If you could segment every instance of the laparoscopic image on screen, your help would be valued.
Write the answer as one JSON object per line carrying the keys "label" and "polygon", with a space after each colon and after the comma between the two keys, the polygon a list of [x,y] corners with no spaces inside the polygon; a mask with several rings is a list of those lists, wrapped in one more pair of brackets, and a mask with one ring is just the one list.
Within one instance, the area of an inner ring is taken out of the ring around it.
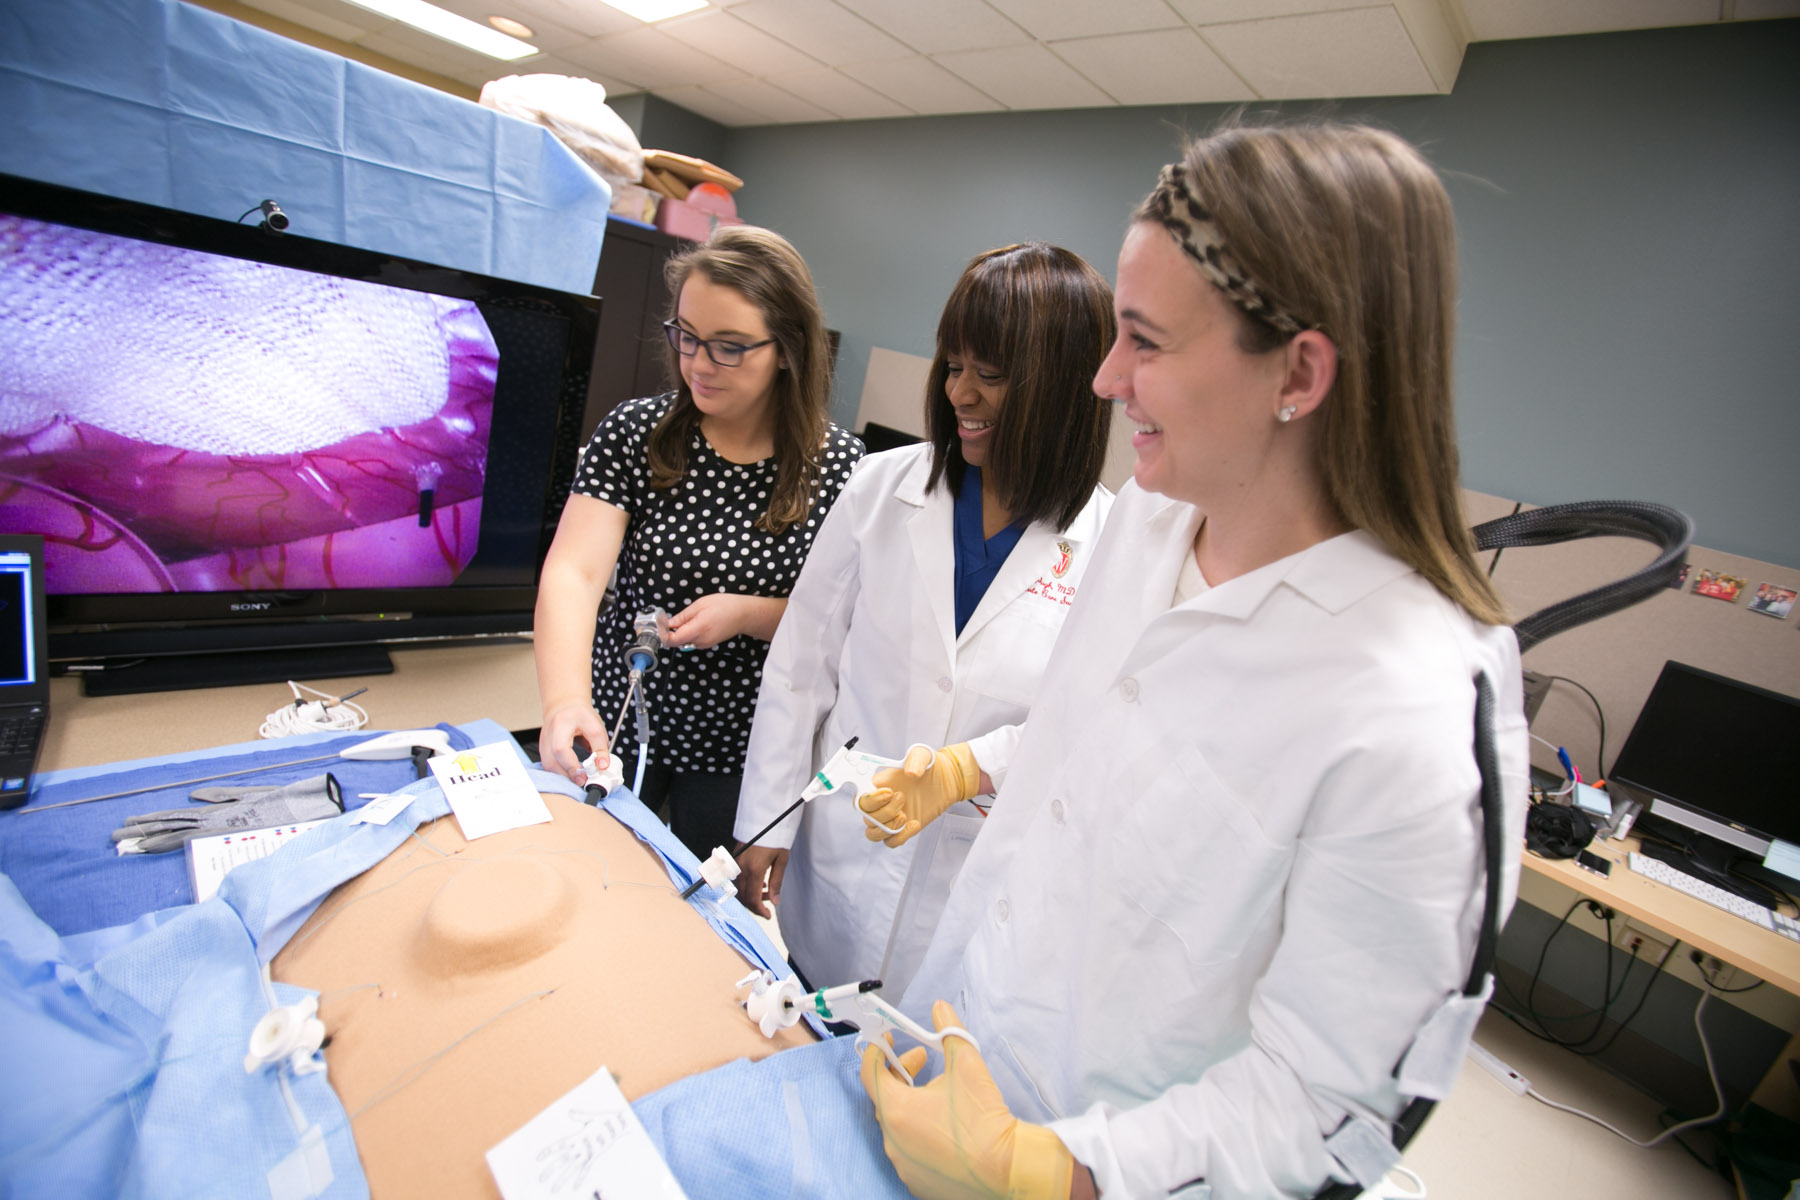
{"label": "laparoscopic image on screen", "polygon": [[493,333],[473,302],[0,215],[0,530],[44,535],[47,591],[58,594],[286,589],[438,587],[454,582],[476,553],[499,357]]}

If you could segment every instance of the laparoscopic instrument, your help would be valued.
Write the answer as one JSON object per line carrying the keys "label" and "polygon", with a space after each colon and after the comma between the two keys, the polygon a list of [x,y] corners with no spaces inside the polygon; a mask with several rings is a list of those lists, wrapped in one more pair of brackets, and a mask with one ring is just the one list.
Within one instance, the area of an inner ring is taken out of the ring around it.
{"label": "laparoscopic instrument", "polygon": [[639,745],[632,792],[641,795],[650,738],[649,718],[643,678],[656,667],[661,653],[669,644],[670,631],[668,614],[659,607],[643,610],[633,621],[633,639],[624,647],[623,656],[628,672],[628,685],[613,737],[615,746],[623,729],[627,711],[634,711],[636,740]]}
{"label": "laparoscopic instrument", "polygon": [[979,1053],[980,1046],[969,1032],[955,1025],[936,1032],[926,1030],[879,996],[881,980],[866,980],[806,993],[793,975],[778,981],[766,970],[752,973],[737,983],[752,990],[744,1002],[746,1012],[765,1037],[771,1038],[781,1029],[794,1026],[805,1012],[813,1012],[826,1021],[849,1023],[858,1029],[857,1046],[875,1045],[881,1048],[889,1064],[910,1084],[914,1079],[902,1064],[885,1034],[899,1033],[942,1051],[946,1036],[959,1036]]}
{"label": "laparoscopic instrument", "polygon": [[[803,804],[820,797],[842,795],[850,799],[875,789],[874,776],[881,769],[901,767],[902,762],[854,749],[859,737],[853,736],[818,770],[797,799],[754,835],[738,843],[731,852],[719,846],[702,866],[702,874],[680,895],[686,900],[707,883],[721,888],[738,874],[736,856],[746,847],[754,844]],[[866,823],[889,834],[900,832],[876,821],[865,812],[863,816]]]}
{"label": "laparoscopic instrument", "polygon": [[70,800],[21,810],[25,814],[166,790],[330,760],[377,761],[412,758],[416,773],[421,779],[426,771],[424,764],[430,757],[453,752],[447,735],[439,729],[419,729],[391,732],[334,753],[276,763],[260,764],[208,776],[159,784],[101,795]]}

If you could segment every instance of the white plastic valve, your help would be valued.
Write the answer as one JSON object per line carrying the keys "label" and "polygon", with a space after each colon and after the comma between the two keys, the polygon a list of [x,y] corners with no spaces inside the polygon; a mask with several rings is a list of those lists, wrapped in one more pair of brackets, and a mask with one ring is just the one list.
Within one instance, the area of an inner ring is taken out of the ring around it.
{"label": "white plastic valve", "polygon": [[725,847],[717,846],[709,857],[701,864],[700,875],[707,885],[723,890],[728,888],[741,872],[740,866]]}
{"label": "white plastic valve", "polygon": [[623,767],[618,756],[609,754],[607,764],[604,768],[596,768],[598,754],[591,754],[579,764],[587,777],[587,785],[600,787],[604,793],[609,794],[624,784]]}
{"label": "white plastic valve", "polygon": [[326,1029],[317,1016],[317,999],[309,996],[291,1005],[277,1007],[264,1014],[252,1031],[244,1067],[247,1074],[253,1074],[262,1067],[285,1059],[296,1074],[309,1074],[324,1068],[314,1057],[323,1044]]}
{"label": "white plastic valve", "polygon": [[772,1038],[779,1030],[790,1027],[799,1021],[805,995],[796,977],[790,976],[776,982],[768,971],[759,971],[740,981],[740,986],[750,985],[753,989],[744,1002],[747,1015],[757,1025],[763,1036]]}

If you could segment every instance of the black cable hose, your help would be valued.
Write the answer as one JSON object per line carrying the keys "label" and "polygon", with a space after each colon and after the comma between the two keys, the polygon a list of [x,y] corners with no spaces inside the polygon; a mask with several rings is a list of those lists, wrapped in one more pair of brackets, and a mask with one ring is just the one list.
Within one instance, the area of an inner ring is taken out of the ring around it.
{"label": "black cable hose", "polygon": [[1645,600],[1677,579],[1694,532],[1693,521],[1683,513],[1663,505],[1640,501],[1576,501],[1526,511],[1480,524],[1471,531],[1477,550],[1548,545],[1585,538],[1605,536],[1634,537],[1657,545],[1662,550],[1652,563],[1627,577],[1558,602],[1519,621],[1514,627],[1523,653],[1550,636]]}
{"label": "black cable hose", "polygon": [[[1476,694],[1472,748],[1480,778],[1479,802],[1482,812],[1485,878],[1484,909],[1470,972],[1464,991],[1469,996],[1480,995],[1493,968],[1497,952],[1503,882],[1504,808],[1501,776],[1495,733],[1496,692],[1485,673],[1476,675],[1473,681]],[[1436,1106],[1436,1100],[1415,1096],[1391,1125],[1391,1139],[1396,1150],[1404,1150]],[[1312,1200],[1355,1200],[1366,1189],[1353,1182],[1326,1184]]]}
{"label": "black cable hose", "polygon": [[[1513,625],[1521,655],[1546,638],[1648,599],[1677,580],[1695,529],[1691,519],[1679,511],[1660,504],[1638,501],[1578,501],[1520,512],[1478,525],[1470,531],[1477,551],[1548,545],[1591,537],[1624,536],[1649,541],[1661,549],[1655,561],[1631,575],[1546,607]],[[1492,724],[1495,699],[1490,680],[1476,676],[1475,756],[1481,769],[1487,866],[1487,907],[1470,978],[1470,987],[1491,971],[1497,942],[1501,833],[1497,756],[1494,751]],[[1396,1149],[1404,1149],[1436,1103],[1423,1097],[1411,1100],[1391,1129]],[[1364,1189],[1353,1183],[1336,1183],[1322,1188],[1313,1200],[1355,1200]],[[1600,1050],[1608,1048],[1639,1010],[1669,957],[1666,952],[1632,1012]],[[1610,940],[1606,991],[1610,989]]]}

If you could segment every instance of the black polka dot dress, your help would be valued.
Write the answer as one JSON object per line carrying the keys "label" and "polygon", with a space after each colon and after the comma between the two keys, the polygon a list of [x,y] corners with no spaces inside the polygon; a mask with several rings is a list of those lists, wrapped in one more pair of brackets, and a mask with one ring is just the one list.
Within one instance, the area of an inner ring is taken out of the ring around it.
{"label": "black polka dot dress", "polygon": [[[630,515],[614,581],[618,600],[599,615],[592,663],[594,704],[622,752],[634,744],[634,725],[628,716],[623,734],[614,731],[628,683],[623,657],[636,615],[652,606],[674,615],[702,596],[720,592],[777,597],[788,597],[817,530],[863,452],[862,442],[836,425],[828,425],[820,491],[806,520],[776,535],[753,524],[766,509],[777,476],[774,458],[741,465],[722,459],[696,428],[689,439],[685,476],[669,490],[650,488],[647,448],[649,433],[675,400],[671,394],[625,402],[604,419],[583,452],[572,491],[616,506]],[[651,726],[649,761],[682,772],[741,774],[767,643],[741,634],[709,650],[667,651],[645,681]]]}

